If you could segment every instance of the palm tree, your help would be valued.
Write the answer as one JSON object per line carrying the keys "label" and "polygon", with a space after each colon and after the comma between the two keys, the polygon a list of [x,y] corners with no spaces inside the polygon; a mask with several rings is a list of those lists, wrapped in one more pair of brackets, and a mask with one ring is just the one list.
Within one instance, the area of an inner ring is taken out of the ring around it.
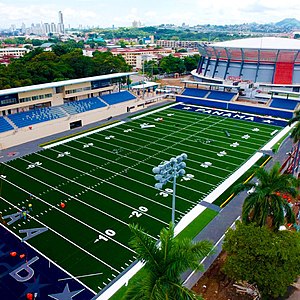
{"label": "palm tree", "polygon": [[286,199],[281,196],[284,194],[290,195],[292,197],[296,197],[298,193],[299,180],[295,179],[291,174],[280,174],[280,164],[277,163],[268,171],[262,168],[257,169],[255,175],[259,181],[255,184],[250,182],[245,184],[240,184],[235,187],[234,192],[239,192],[243,190],[250,190],[254,191],[247,196],[244,202],[242,212],[242,221],[247,224],[254,222],[261,227],[267,225],[273,230],[277,231],[282,224],[295,222],[295,216],[290,205]]}
{"label": "palm tree", "polygon": [[174,225],[170,223],[169,229],[162,229],[160,233],[160,241],[157,242],[135,225],[129,225],[133,235],[130,241],[131,247],[136,251],[138,259],[146,264],[144,267],[146,274],[131,287],[128,290],[123,299],[128,300],[176,300],[194,300],[202,298],[184,286],[182,281],[180,275],[189,268],[199,270],[203,267],[198,263],[204,256],[208,254],[212,247],[211,243],[207,241],[193,242],[187,238],[184,239],[174,238]]}
{"label": "palm tree", "polygon": [[298,168],[298,161],[300,146],[300,110],[299,110],[295,112],[295,116],[291,119],[289,120],[288,124],[290,127],[293,123],[298,122],[293,129],[291,133],[291,137],[293,138],[293,141],[296,145],[297,143],[297,148],[294,160],[293,172],[294,176],[296,172],[297,174]]}

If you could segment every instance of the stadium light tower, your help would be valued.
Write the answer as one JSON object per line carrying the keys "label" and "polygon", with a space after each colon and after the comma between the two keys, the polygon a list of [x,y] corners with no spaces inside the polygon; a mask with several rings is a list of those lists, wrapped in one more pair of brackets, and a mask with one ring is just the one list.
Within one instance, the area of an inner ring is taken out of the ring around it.
{"label": "stadium light tower", "polygon": [[155,185],[155,189],[156,188],[161,190],[164,185],[169,182],[173,180],[173,185],[172,208],[172,223],[175,224],[175,206],[176,184],[176,179],[177,177],[185,175],[185,170],[186,164],[183,160],[187,160],[187,154],[183,153],[182,154],[176,157],[172,157],[170,160],[163,163],[152,169],[152,171],[155,175],[154,178],[158,181]]}

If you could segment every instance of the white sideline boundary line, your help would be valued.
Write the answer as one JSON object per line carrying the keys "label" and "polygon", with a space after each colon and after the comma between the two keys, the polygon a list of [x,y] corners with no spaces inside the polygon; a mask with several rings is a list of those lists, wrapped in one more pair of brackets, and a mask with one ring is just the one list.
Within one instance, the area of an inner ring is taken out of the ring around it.
{"label": "white sideline boundary line", "polygon": [[107,300],[115,294],[119,289],[125,285],[126,287],[128,283],[128,282],[136,273],[142,269],[144,265],[143,263],[139,261],[131,268],[118,280],[111,286],[106,290],[98,297],[97,296],[94,298],[92,299],[99,300]]}
{"label": "white sideline boundary line", "polygon": [[[214,201],[240,177],[264,155],[263,153],[257,152],[245,163],[229,177],[213,191],[202,200],[211,203]],[[120,288],[128,283],[129,279],[131,279],[138,271],[142,269],[143,265],[141,262],[139,262],[127,272],[118,280],[106,290],[98,297],[94,300],[107,300],[117,292]],[[174,230],[174,236],[176,236],[185,228],[197,217],[207,208],[198,203],[193,209],[182,218],[176,226]],[[260,150],[264,150],[268,149],[277,143],[292,127],[296,125],[296,123],[291,126],[287,126],[280,132],[269,142]],[[224,236],[222,236],[217,242],[214,246],[215,247],[220,243]],[[146,116],[151,113],[148,113],[138,117]],[[194,274],[192,273],[188,278]],[[232,227],[235,222],[230,226]],[[181,103],[175,103],[178,104],[183,104]]]}
{"label": "white sideline boundary line", "polygon": [[[262,152],[257,152],[244,164],[230,176],[213,191],[202,200],[210,203],[214,201],[238,179],[264,155]],[[175,236],[178,234],[196,218],[201,212],[201,204],[197,204],[194,208],[181,219],[175,228]],[[264,146],[261,150],[270,150],[272,146],[274,146],[291,128],[290,126],[286,126],[283,130],[276,135],[273,139]],[[295,123],[293,126],[297,125]]]}
{"label": "white sideline boundary line", "polygon": [[150,115],[155,113],[158,112],[165,110],[171,107],[175,106],[179,104],[183,104],[183,102],[175,102],[175,103],[168,106],[165,106],[161,108],[148,112],[145,113],[141,115],[134,117],[131,118],[131,120],[134,120],[142,118],[142,117]]}
{"label": "white sideline boundary line", "polygon": [[[73,279],[83,286],[95,295],[97,293],[74,276],[59,265],[54,261],[49,258],[44,254],[37,249],[26,241],[22,242],[24,243],[28,246],[28,247],[32,249],[47,260],[49,261],[49,265],[50,263],[50,262],[65,273],[71,277],[68,279]],[[5,230],[6,230],[16,237],[18,239],[21,241],[22,241],[22,238],[20,237],[10,229],[2,224],[1,222],[0,224]],[[10,203],[10,205],[14,206],[14,205]]]}
{"label": "white sideline boundary line", "polygon": [[112,125],[105,126],[98,129],[93,130],[79,135],[77,135],[73,137],[68,138],[61,141],[55,142],[49,145],[47,145],[42,147],[43,149],[47,149],[63,144],[68,142],[71,141],[84,137],[95,133],[100,132],[104,130],[112,128],[116,126],[118,126],[125,123],[125,121],[119,121],[119,122],[111,124]]}
{"label": "white sideline boundary line", "polygon": [[296,122],[291,125],[292,126],[287,126],[280,132],[269,142],[260,150],[271,150],[271,147],[275,145],[280,139],[292,129],[296,126],[298,122]]}
{"label": "white sideline boundary line", "polygon": [[[252,157],[237,170],[222,183],[213,191],[205,197],[202,201],[207,201],[205,202],[211,203],[214,201],[224,192],[239,178],[252,166],[263,156],[263,153],[255,153]],[[175,229],[175,236],[177,235],[185,228],[202,212],[201,208],[201,204],[197,204],[193,209],[182,218],[176,226]]]}

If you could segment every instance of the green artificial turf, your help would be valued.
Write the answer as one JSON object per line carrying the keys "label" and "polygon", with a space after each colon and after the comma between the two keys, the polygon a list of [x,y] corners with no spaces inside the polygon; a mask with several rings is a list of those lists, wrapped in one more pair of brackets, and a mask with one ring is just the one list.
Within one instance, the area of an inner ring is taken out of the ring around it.
{"label": "green artificial turf", "polygon": [[[271,133],[279,127],[196,113],[191,113],[170,108],[112,128],[56,146],[9,162],[1,165],[1,174],[7,175],[6,179],[1,178],[1,195],[5,200],[0,201],[0,210],[3,215],[14,212],[30,202],[33,206],[30,221],[19,221],[9,226],[11,230],[20,236],[19,229],[38,227],[49,227],[48,231],[28,241],[40,251],[75,276],[92,273],[103,273],[99,276],[82,277],[81,281],[97,293],[131,265],[135,258],[134,252],[127,246],[131,234],[127,224],[136,223],[146,229],[152,237],[156,240],[162,227],[168,226],[171,216],[172,198],[170,194],[164,197],[154,188],[155,180],[151,168],[184,152],[188,154],[186,173],[194,176],[190,181],[178,177],[176,192],[176,223],[272,138]],[[184,235],[194,236],[215,216],[215,212],[206,209],[192,224]],[[141,129],[142,122],[156,127]],[[246,133],[252,136],[250,140],[245,140],[241,137]],[[212,166],[205,168],[200,165],[206,162],[211,162]],[[239,147],[233,148],[229,144],[239,142]],[[172,183],[168,183],[164,188],[172,189]],[[60,206],[61,201],[67,205],[63,210]],[[253,127],[260,128],[259,132],[252,132]],[[227,154],[223,156],[216,155],[226,150]],[[230,137],[224,133],[224,128],[230,133]],[[33,194],[33,200],[28,195]]]}
{"label": "green artificial turf", "polygon": [[218,214],[219,213],[211,209],[207,208],[181,232],[180,233],[177,237],[178,238],[188,238],[192,239],[196,237],[196,235],[200,233]]}

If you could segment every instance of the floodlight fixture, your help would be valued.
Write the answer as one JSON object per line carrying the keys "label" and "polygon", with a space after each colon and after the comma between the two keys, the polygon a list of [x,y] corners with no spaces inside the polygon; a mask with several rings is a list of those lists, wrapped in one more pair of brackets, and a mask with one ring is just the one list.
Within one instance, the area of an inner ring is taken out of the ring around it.
{"label": "floodlight fixture", "polygon": [[164,185],[173,180],[173,185],[172,208],[172,223],[175,224],[175,207],[176,185],[176,179],[177,177],[185,175],[185,171],[184,168],[186,168],[186,164],[183,160],[187,160],[188,157],[186,153],[182,153],[182,154],[175,157],[173,157],[168,161],[166,161],[153,168],[152,171],[155,175],[154,178],[159,182],[155,184],[155,188],[160,190],[162,189]]}

